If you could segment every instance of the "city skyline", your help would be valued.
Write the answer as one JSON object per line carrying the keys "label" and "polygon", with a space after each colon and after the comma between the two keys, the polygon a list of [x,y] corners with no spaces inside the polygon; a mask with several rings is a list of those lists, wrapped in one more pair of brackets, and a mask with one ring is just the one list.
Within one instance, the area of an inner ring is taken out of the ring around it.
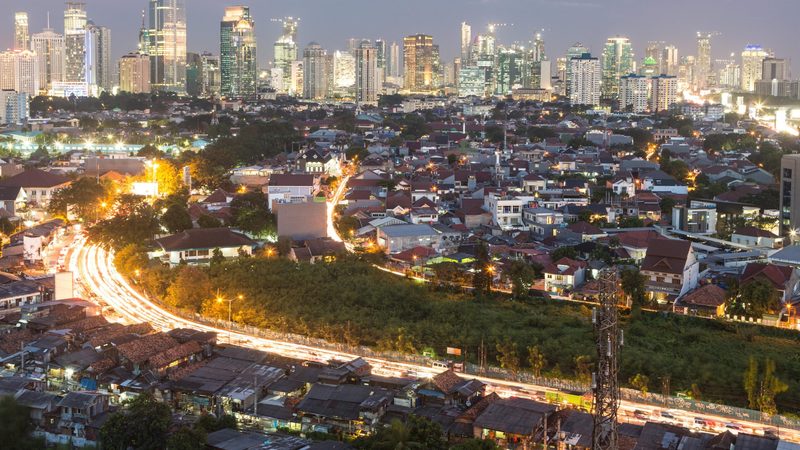
{"label": "city skyline", "polygon": [[[800,60],[800,48],[795,47],[790,20],[792,10],[800,11],[800,6],[792,0],[771,0],[771,9],[760,9],[757,15],[751,14],[751,3],[744,0],[722,0],[702,4],[681,0],[671,3],[668,8],[654,2],[644,4],[627,0],[612,0],[601,3],[593,0],[558,1],[554,0],[470,0],[461,2],[455,11],[451,2],[438,1],[424,3],[426,14],[420,15],[415,0],[404,3],[402,8],[377,7],[363,0],[346,0],[334,7],[324,0],[306,0],[299,4],[286,1],[274,3],[221,2],[210,0],[193,0],[187,5],[188,27],[188,50],[192,52],[209,51],[219,53],[219,33],[201,33],[192,31],[216,28],[225,6],[248,5],[256,21],[262,24],[256,31],[257,40],[266,46],[279,38],[282,26],[270,20],[284,16],[300,17],[297,46],[301,49],[314,40],[329,50],[345,49],[349,38],[383,39],[389,42],[401,42],[404,36],[421,33],[431,35],[441,48],[442,62],[449,61],[460,54],[460,27],[463,20],[471,25],[473,36],[485,30],[487,23],[509,23],[497,31],[498,43],[508,44],[532,40],[535,32],[542,29],[548,56],[563,55],[569,46],[578,41],[588,46],[592,54],[600,54],[603,43],[610,36],[623,35],[631,39],[636,60],[643,59],[648,41],[659,40],[678,46],[682,55],[696,55],[696,32],[701,31],[719,32],[712,40],[712,59],[721,59],[733,52],[738,55],[746,44],[759,44],[792,61]],[[106,2],[88,1],[86,6],[88,18],[109,27],[114,35],[112,53],[114,60],[136,49],[141,10],[147,7],[147,1],[136,2],[111,0]],[[33,4],[19,0],[10,0],[6,21],[9,31],[0,36],[0,49],[14,46],[14,11],[28,12],[31,34],[39,32],[46,27],[48,11],[52,27],[61,32],[59,20],[63,15],[64,1],[44,0]],[[258,54],[259,67],[267,67],[273,56],[271,51],[263,51]],[[724,20],[719,19],[721,7],[727,14]],[[519,17],[532,17],[523,24]],[[663,18],[654,23],[649,17]],[[120,14],[121,4],[127,13]],[[354,9],[364,13],[351,14]]]}

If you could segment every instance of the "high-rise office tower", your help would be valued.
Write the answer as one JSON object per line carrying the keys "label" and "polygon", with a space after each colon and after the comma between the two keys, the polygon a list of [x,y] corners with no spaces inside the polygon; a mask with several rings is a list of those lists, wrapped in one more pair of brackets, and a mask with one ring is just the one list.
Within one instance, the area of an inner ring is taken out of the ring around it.
{"label": "high-rise office tower", "polygon": [[187,94],[191,96],[208,97],[212,97],[220,95],[221,88],[220,57],[205,51],[201,54],[187,52]]}
{"label": "high-rise office tower", "polygon": [[299,19],[291,17],[287,17],[281,20],[283,27],[282,36],[274,43],[274,49],[273,68],[279,70],[281,78],[281,87],[280,91],[283,93],[289,93],[294,90],[292,87],[292,65],[298,58],[297,39],[297,31]]}
{"label": "high-rise office tower", "polygon": [[602,98],[609,100],[614,100],[618,99],[619,91],[619,81],[620,77],[633,71],[634,56],[631,43],[629,39],[625,37],[614,37],[607,39],[603,53],[602,69],[603,73],[602,80]]}
{"label": "high-rise office tower", "polygon": [[471,56],[470,48],[472,41],[472,35],[471,26],[465,22],[461,22],[461,60],[463,65],[471,65],[470,54]]}
{"label": "high-rise office tower", "polygon": [[789,80],[789,68],[786,59],[769,57],[763,60],[762,65],[762,72],[761,79],[755,82],[755,92],[760,96],[766,96],[789,97],[797,98],[799,86],[797,81]]}
{"label": "high-rise office tower", "polygon": [[325,99],[328,94],[328,65],[329,59],[326,51],[322,46],[315,42],[311,42],[303,51],[304,75],[304,86],[303,93],[305,99],[318,100]]}
{"label": "high-rise office tower", "polygon": [[651,88],[650,111],[654,113],[669,110],[676,101],[677,97],[678,81],[676,76],[660,75],[655,77],[651,78]]}
{"label": "high-rise office tower", "polygon": [[753,92],[755,88],[755,82],[761,79],[763,68],[763,61],[770,55],[760,45],[747,45],[741,55],[741,89],[748,92]]}
{"label": "high-rise office tower", "polygon": [[528,88],[543,88],[550,85],[549,75],[549,64],[542,64],[546,61],[545,47],[545,43],[541,33],[537,32],[530,46],[530,50],[526,55],[526,63],[524,68],[525,72],[523,75],[523,87]]}
{"label": "high-rise office tower", "polygon": [[228,97],[247,97],[254,96],[257,91],[257,68],[255,24],[248,7],[244,6],[225,7],[225,12],[220,25],[220,46],[221,94]]}
{"label": "high-rise office tower", "polygon": [[143,33],[144,45],[144,52],[151,57],[151,84],[152,90],[185,93],[186,87],[187,20],[185,0],[149,0],[149,18],[148,27]]}
{"label": "high-rise office tower", "polygon": [[782,236],[790,235],[796,240],[799,231],[800,223],[800,154],[791,154],[782,156],[780,174],[779,229]]}
{"label": "high-rise office tower", "polygon": [[506,95],[511,94],[513,89],[523,87],[523,79],[530,77],[531,73],[529,63],[520,49],[516,47],[507,48],[502,47],[497,51],[495,70],[495,89],[494,94],[499,95]]}
{"label": "high-rise office tower", "polygon": [[0,89],[12,90],[18,93],[30,96],[35,96],[39,94],[39,73],[38,60],[34,52],[27,50],[9,50],[4,52],[0,52]]}
{"label": "high-rise office tower", "polygon": [[390,57],[389,68],[390,76],[395,78],[399,78],[403,73],[400,47],[396,42],[392,42],[389,53]]}
{"label": "high-rise office tower", "polygon": [[388,49],[386,41],[382,39],[377,39],[374,43],[377,53],[378,74],[379,78],[378,85],[381,90],[387,75],[388,66],[387,68]]}
{"label": "high-rise office tower", "polygon": [[664,48],[663,53],[663,62],[664,66],[661,71],[663,73],[669,75],[677,76],[679,68],[680,63],[678,51],[677,47],[673,45],[669,45]]}
{"label": "high-rise office tower", "polygon": [[352,53],[345,51],[337,51],[333,54],[333,79],[334,83],[332,88],[335,93],[347,96],[355,85],[355,59]]}
{"label": "high-rise office tower", "polygon": [[630,74],[620,77],[620,100],[619,104],[620,110],[636,113],[643,113],[648,109],[649,91],[649,85],[648,78],[642,75]]}
{"label": "high-rise office tower", "polygon": [[379,78],[378,73],[377,54],[377,50],[371,42],[365,40],[360,43],[355,52],[356,66],[356,100],[360,103],[374,104],[377,103],[380,87],[378,86]]}
{"label": "high-rise office tower", "polygon": [[570,67],[570,78],[569,97],[571,105],[590,105],[595,106],[600,105],[602,70],[600,61],[587,52],[579,56],[571,58],[568,63]]}
{"label": "high-rise office tower", "polygon": [[570,62],[573,58],[580,57],[585,54],[589,52],[589,48],[580,43],[575,43],[567,50],[565,64],[565,72],[564,80],[566,88],[565,91],[567,97],[571,97],[570,89],[572,78],[572,67]]}
{"label": "high-rise office tower", "polygon": [[741,85],[741,66],[734,60],[728,60],[721,64],[718,60],[718,66],[721,67],[719,74],[719,85],[724,88],[733,89],[739,89]]}
{"label": "high-rise office tower", "polygon": [[10,89],[0,89],[0,124],[17,124],[21,125],[29,116],[29,110],[28,106],[29,100],[27,95],[18,93]]}
{"label": "high-rise office tower", "polygon": [[43,32],[32,34],[31,47],[35,53],[38,60],[39,72],[39,86],[41,90],[49,90],[54,82],[64,82],[65,56],[65,40],[63,35],[57,33],[51,29],[45,29]]}
{"label": "high-rise office tower", "polygon": [[110,92],[114,84],[111,59],[111,33],[109,28],[95,25],[90,20],[87,24],[85,34],[84,54],[85,82],[91,87],[94,92],[106,91]]}
{"label": "high-rise office tower", "polygon": [[420,34],[404,37],[404,86],[409,92],[426,93],[434,92],[439,88],[440,82],[439,76],[441,69],[439,55],[439,46],[433,43],[433,37],[429,35]]}
{"label": "high-rise office tower", "polygon": [[648,41],[647,46],[645,52],[645,59],[650,58],[656,61],[658,74],[665,73],[664,52],[665,48],[665,42],[661,41]]}
{"label": "high-rise office tower", "polygon": [[697,57],[695,61],[695,67],[694,72],[696,89],[704,89],[710,86],[714,82],[711,51],[712,51],[711,43],[712,33],[697,32]]}
{"label": "high-rise office tower", "polygon": [[120,91],[135,93],[151,93],[150,78],[150,59],[148,55],[137,53],[130,53],[120,58],[119,63],[119,87]]}
{"label": "high-rise office tower", "polygon": [[296,60],[291,63],[291,68],[290,87],[289,94],[293,96],[299,97],[303,97],[304,81],[304,75],[303,60]]}
{"label": "high-rise office tower", "polygon": [[15,12],[15,19],[14,44],[14,49],[19,50],[26,50],[30,49],[29,38],[29,31],[28,16],[27,12]]}
{"label": "high-rise office tower", "polygon": [[65,72],[64,81],[74,83],[86,83],[85,62],[85,55],[86,33],[87,17],[84,3],[78,2],[67,2],[64,14],[65,46],[66,51],[65,56]]}

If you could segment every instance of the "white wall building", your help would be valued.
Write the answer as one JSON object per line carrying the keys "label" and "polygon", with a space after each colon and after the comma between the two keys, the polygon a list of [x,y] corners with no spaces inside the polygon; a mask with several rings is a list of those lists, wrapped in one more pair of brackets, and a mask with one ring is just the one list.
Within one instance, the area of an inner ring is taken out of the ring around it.
{"label": "white wall building", "polygon": [[571,105],[591,105],[596,106],[600,104],[601,86],[601,79],[602,75],[601,66],[599,59],[592,57],[589,53],[585,53],[579,57],[573,57],[569,62],[571,78],[569,88],[570,93],[569,98]]}
{"label": "white wall building", "polygon": [[620,109],[637,113],[642,113],[646,111],[648,107],[649,91],[649,84],[647,78],[644,76],[633,74],[624,76],[620,78]]}

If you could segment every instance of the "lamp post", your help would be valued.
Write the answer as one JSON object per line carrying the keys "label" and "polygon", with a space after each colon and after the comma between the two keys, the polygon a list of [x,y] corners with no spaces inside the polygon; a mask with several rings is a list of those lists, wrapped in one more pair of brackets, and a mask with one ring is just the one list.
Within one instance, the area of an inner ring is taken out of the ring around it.
{"label": "lamp post", "polygon": [[[225,298],[220,295],[219,289],[217,289],[217,293],[216,300],[218,303],[222,303],[226,301],[228,302],[228,321],[229,339],[229,343],[233,342],[232,341],[232,324],[233,326],[232,317],[232,304],[233,298]],[[243,295],[240,294],[236,297],[239,301],[243,300]]]}

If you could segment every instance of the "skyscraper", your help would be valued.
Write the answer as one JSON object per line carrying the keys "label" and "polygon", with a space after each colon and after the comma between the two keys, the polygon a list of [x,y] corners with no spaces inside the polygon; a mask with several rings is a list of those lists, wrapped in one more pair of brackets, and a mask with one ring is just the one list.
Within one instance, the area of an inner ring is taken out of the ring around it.
{"label": "skyscraper", "polygon": [[333,54],[333,85],[332,89],[336,94],[345,95],[349,95],[355,84],[355,59],[352,53],[345,51],[337,51]]}
{"label": "skyscraper", "polygon": [[248,7],[244,6],[225,7],[225,13],[220,25],[220,50],[221,94],[228,97],[242,97],[255,96],[257,89],[257,68],[255,24]]}
{"label": "skyscraper", "polygon": [[658,74],[665,73],[666,68],[664,59],[665,53],[665,43],[662,41],[648,41],[645,53],[645,58],[651,58],[656,61],[658,69]]}
{"label": "skyscraper", "polygon": [[403,74],[400,48],[396,41],[391,43],[389,52],[390,58],[389,65],[389,69],[390,77],[398,78]]}
{"label": "skyscraper", "polygon": [[663,53],[663,62],[664,66],[661,71],[663,73],[669,75],[677,76],[679,68],[680,63],[678,51],[677,47],[673,45],[669,45],[664,48]]}
{"label": "skyscraper", "polygon": [[299,19],[291,17],[287,17],[281,20],[283,27],[282,36],[274,43],[274,50],[273,67],[279,71],[281,79],[281,86],[277,89],[283,93],[289,93],[293,91],[292,84],[292,63],[298,60],[297,40],[296,42]]}
{"label": "skyscraper", "polygon": [[377,50],[371,42],[365,40],[360,43],[355,52],[356,64],[356,98],[359,103],[376,104],[378,99],[379,81],[377,59]]}
{"label": "skyscraper", "polygon": [[471,26],[465,22],[461,22],[461,60],[463,65],[471,65],[472,61],[470,59],[470,46],[472,41],[472,37]]}
{"label": "skyscraper", "polygon": [[634,56],[631,44],[629,39],[625,37],[613,37],[607,39],[603,52],[602,71],[602,98],[609,100],[614,100],[618,99],[619,93],[619,83],[620,77],[633,71],[633,66]]}
{"label": "skyscraper", "polygon": [[694,71],[695,81],[695,86],[698,90],[706,88],[713,84],[713,72],[711,52],[711,43],[712,33],[697,32],[697,57],[695,61],[695,67]]}
{"label": "skyscraper", "polygon": [[769,53],[764,50],[760,45],[747,45],[741,55],[741,89],[748,92],[753,92],[755,87],[755,82],[761,79],[763,68],[763,60],[769,56]]}
{"label": "skyscraper", "polygon": [[84,3],[78,2],[67,2],[64,14],[65,46],[66,51],[65,58],[65,72],[64,81],[74,83],[86,83],[85,62],[85,50],[87,17]]}
{"label": "skyscraper", "polygon": [[153,90],[185,93],[186,87],[186,66],[187,26],[185,0],[149,0],[149,18],[148,27],[143,34],[145,53],[151,57],[151,85]]}
{"label": "skyscraper", "polygon": [[304,87],[303,92],[304,98],[314,100],[320,100],[326,98],[328,94],[328,59],[326,50],[322,46],[315,42],[311,42],[303,51],[304,73]]}
{"label": "skyscraper", "polygon": [[780,183],[779,222],[779,230],[781,236],[791,235],[796,238],[800,224],[800,154],[788,154],[781,157]]}
{"label": "skyscraper", "polygon": [[377,39],[374,43],[377,52],[378,76],[378,81],[379,91],[382,90],[382,87],[387,75],[387,58],[388,56],[387,52],[388,48],[385,40],[381,39]]}
{"label": "skyscraper", "polygon": [[600,62],[598,58],[592,57],[590,53],[585,53],[580,56],[571,58],[569,62],[570,70],[570,78],[569,97],[571,105],[589,105],[596,106],[600,104],[602,70]]}
{"label": "skyscraper", "polygon": [[39,86],[41,90],[49,90],[54,82],[64,82],[65,56],[65,43],[64,36],[55,32],[51,29],[45,29],[43,32],[32,34],[31,47],[35,53],[38,60],[39,72]]}
{"label": "skyscraper", "polygon": [[651,88],[650,111],[654,113],[669,110],[677,99],[677,90],[678,84],[677,77],[666,75],[659,75],[651,79]]}
{"label": "skyscraper", "polygon": [[111,33],[109,28],[95,25],[91,21],[87,23],[85,32],[84,55],[85,82],[91,87],[90,92],[111,91],[114,84],[111,60]]}
{"label": "skyscraper", "polygon": [[200,54],[187,52],[187,94],[191,96],[208,97],[216,96],[220,95],[221,85],[220,62],[219,56],[206,52]]}
{"label": "skyscraper", "polygon": [[119,87],[120,91],[134,93],[150,93],[151,89],[150,82],[150,60],[149,56],[139,53],[130,53],[119,59]]}
{"label": "skyscraper", "polygon": [[404,81],[405,89],[411,92],[426,93],[432,92],[437,90],[440,84],[439,76],[440,70],[439,47],[433,43],[433,37],[429,35],[419,34],[410,36],[404,37]]}
{"label": "skyscraper", "polygon": [[646,111],[648,107],[649,91],[649,85],[647,77],[640,75],[630,74],[620,77],[620,110],[629,111],[635,113],[642,113]]}
{"label": "skyscraper", "polygon": [[30,96],[36,96],[39,92],[39,78],[38,61],[34,52],[27,50],[9,50],[4,52],[0,52],[0,89],[11,90]]}
{"label": "skyscraper", "polygon": [[30,49],[29,38],[29,33],[28,16],[27,12],[16,12],[15,15],[14,49],[19,50],[26,50]]}
{"label": "skyscraper", "polygon": [[762,72],[761,79],[756,81],[754,84],[756,94],[760,96],[766,96],[789,97],[797,98],[798,88],[798,82],[789,80],[789,68],[786,59],[769,57],[763,60],[762,65]]}
{"label": "skyscraper", "polygon": [[495,68],[495,89],[494,93],[497,95],[507,95],[511,94],[513,89],[523,87],[523,78],[529,78],[531,73],[529,63],[524,56],[522,51],[515,47],[507,48],[503,47],[498,50],[496,58],[497,62]]}
{"label": "skyscraper", "polygon": [[565,93],[567,97],[571,97],[572,68],[570,62],[573,58],[580,57],[585,54],[589,52],[589,48],[578,42],[572,45],[568,50],[566,54],[565,71],[565,75],[564,79],[566,87]]}

